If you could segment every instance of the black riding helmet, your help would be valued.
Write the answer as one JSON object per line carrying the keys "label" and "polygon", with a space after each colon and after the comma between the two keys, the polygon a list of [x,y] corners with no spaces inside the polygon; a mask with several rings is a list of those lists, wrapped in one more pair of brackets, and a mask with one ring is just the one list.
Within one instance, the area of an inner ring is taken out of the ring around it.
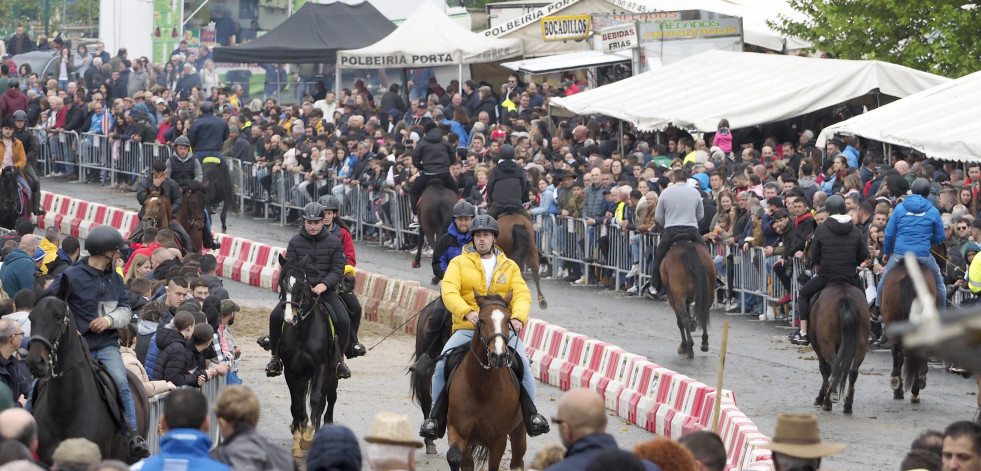
{"label": "black riding helmet", "polygon": [[303,216],[304,220],[311,221],[320,221],[324,219],[325,215],[325,211],[324,206],[317,202],[311,202],[306,205],[303,210]]}
{"label": "black riding helmet", "polygon": [[836,215],[845,214],[847,210],[846,207],[844,198],[840,195],[833,195],[827,199],[825,208],[830,215]]}
{"label": "black riding helmet", "polygon": [[328,210],[332,210],[336,212],[340,212],[340,201],[335,196],[331,195],[325,195],[320,198],[319,202],[325,211]]}
{"label": "black riding helmet", "polygon": [[107,252],[114,250],[120,250],[125,248],[126,243],[120,232],[116,229],[107,225],[101,225],[94,228],[90,231],[85,239],[85,249],[92,255],[103,255]]}
{"label": "black riding helmet", "polygon": [[26,121],[27,119],[27,115],[25,111],[23,110],[18,110],[13,113],[12,118],[15,121]]}
{"label": "black riding helmet", "polygon": [[509,144],[505,144],[500,147],[498,153],[498,158],[504,160],[513,160],[515,157],[515,152],[513,147]]}
{"label": "black riding helmet", "polygon": [[911,184],[911,193],[919,195],[923,197],[927,197],[930,193],[931,187],[929,181],[923,178],[918,178]]}
{"label": "black riding helmet", "polygon": [[453,218],[460,217],[475,217],[476,209],[474,205],[466,201],[460,201],[454,206],[452,214]]}
{"label": "black riding helmet", "polygon": [[485,214],[483,215],[476,216],[470,227],[469,232],[470,235],[474,235],[479,231],[490,231],[497,237],[499,234],[499,230],[497,222],[494,218]]}

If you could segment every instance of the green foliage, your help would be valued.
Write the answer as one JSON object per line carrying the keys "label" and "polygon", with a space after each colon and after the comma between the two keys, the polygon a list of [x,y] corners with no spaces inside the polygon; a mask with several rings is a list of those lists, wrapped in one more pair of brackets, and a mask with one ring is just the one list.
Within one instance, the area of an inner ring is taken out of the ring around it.
{"label": "green foliage", "polygon": [[771,27],[786,35],[798,37],[811,42],[815,50],[827,52],[841,59],[872,59],[886,61],[945,76],[957,77],[981,70],[981,43],[978,39],[979,7],[961,8],[969,2],[962,0],[938,0],[920,1],[898,0],[790,0],[790,6],[809,19],[805,21],[792,21],[781,15],[778,20],[769,22]]}

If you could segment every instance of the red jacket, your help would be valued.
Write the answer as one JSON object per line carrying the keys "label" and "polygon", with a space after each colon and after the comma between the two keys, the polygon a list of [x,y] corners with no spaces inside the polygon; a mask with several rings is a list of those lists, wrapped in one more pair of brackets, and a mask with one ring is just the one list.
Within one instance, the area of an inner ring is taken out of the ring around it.
{"label": "red jacket", "polygon": [[347,264],[351,266],[356,266],[355,247],[354,248],[353,240],[348,230],[340,225],[334,222],[333,227],[330,232],[341,240],[342,248],[347,260]]}
{"label": "red jacket", "polygon": [[127,262],[124,268],[124,274],[128,273],[133,260],[134,260],[136,255],[141,254],[146,255],[148,258],[153,256],[152,255],[156,249],[161,247],[161,245],[155,242],[151,242],[149,246],[142,246],[142,244],[138,243],[131,244],[132,247],[140,247],[132,253]]}
{"label": "red jacket", "polygon": [[5,118],[11,118],[14,112],[18,110],[27,111],[28,107],[28,100],[25,94],[15,88],[9,88],[0,99],[0,113]]}

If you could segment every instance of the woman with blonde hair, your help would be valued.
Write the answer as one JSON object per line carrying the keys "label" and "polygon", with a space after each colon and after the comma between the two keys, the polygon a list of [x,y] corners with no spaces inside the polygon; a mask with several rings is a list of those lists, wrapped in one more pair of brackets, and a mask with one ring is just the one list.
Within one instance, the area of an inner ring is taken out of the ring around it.
{"label": "woman with blonde hair", "polygon": [[151,269],[151,265],[150,258],[144,254],[136,254],[128,269],[124,275],[124,283],[128,284],[131,279],[138,278],[146,278]]}

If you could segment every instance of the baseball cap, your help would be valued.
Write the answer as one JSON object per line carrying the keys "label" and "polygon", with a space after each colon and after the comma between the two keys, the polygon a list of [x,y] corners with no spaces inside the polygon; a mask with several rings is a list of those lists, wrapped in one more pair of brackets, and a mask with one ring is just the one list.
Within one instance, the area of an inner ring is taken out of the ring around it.
{"label": "baseball cap", "polygon": [[506,132],[501,129],[497,129],[492,132],[491,137],[493,139],[502,138],[507,136]]}
{"label": "baseball cap", "polygon": [[166,103],[166,99],[165,101],[162,97],[157,97],[153,100],[155,104],[159,104]]}
{"label": "baseball cap", "polygon": [[416,143],[420,140],[420,137],[418,133],[417,132],[413,132],[409,134],[409,139]]}
{"label": "baseball cap", "polygon": [[45,251],[39,247],[38,247],[32,257],[33,261],[36,262],[42,261],[46,255]]}

